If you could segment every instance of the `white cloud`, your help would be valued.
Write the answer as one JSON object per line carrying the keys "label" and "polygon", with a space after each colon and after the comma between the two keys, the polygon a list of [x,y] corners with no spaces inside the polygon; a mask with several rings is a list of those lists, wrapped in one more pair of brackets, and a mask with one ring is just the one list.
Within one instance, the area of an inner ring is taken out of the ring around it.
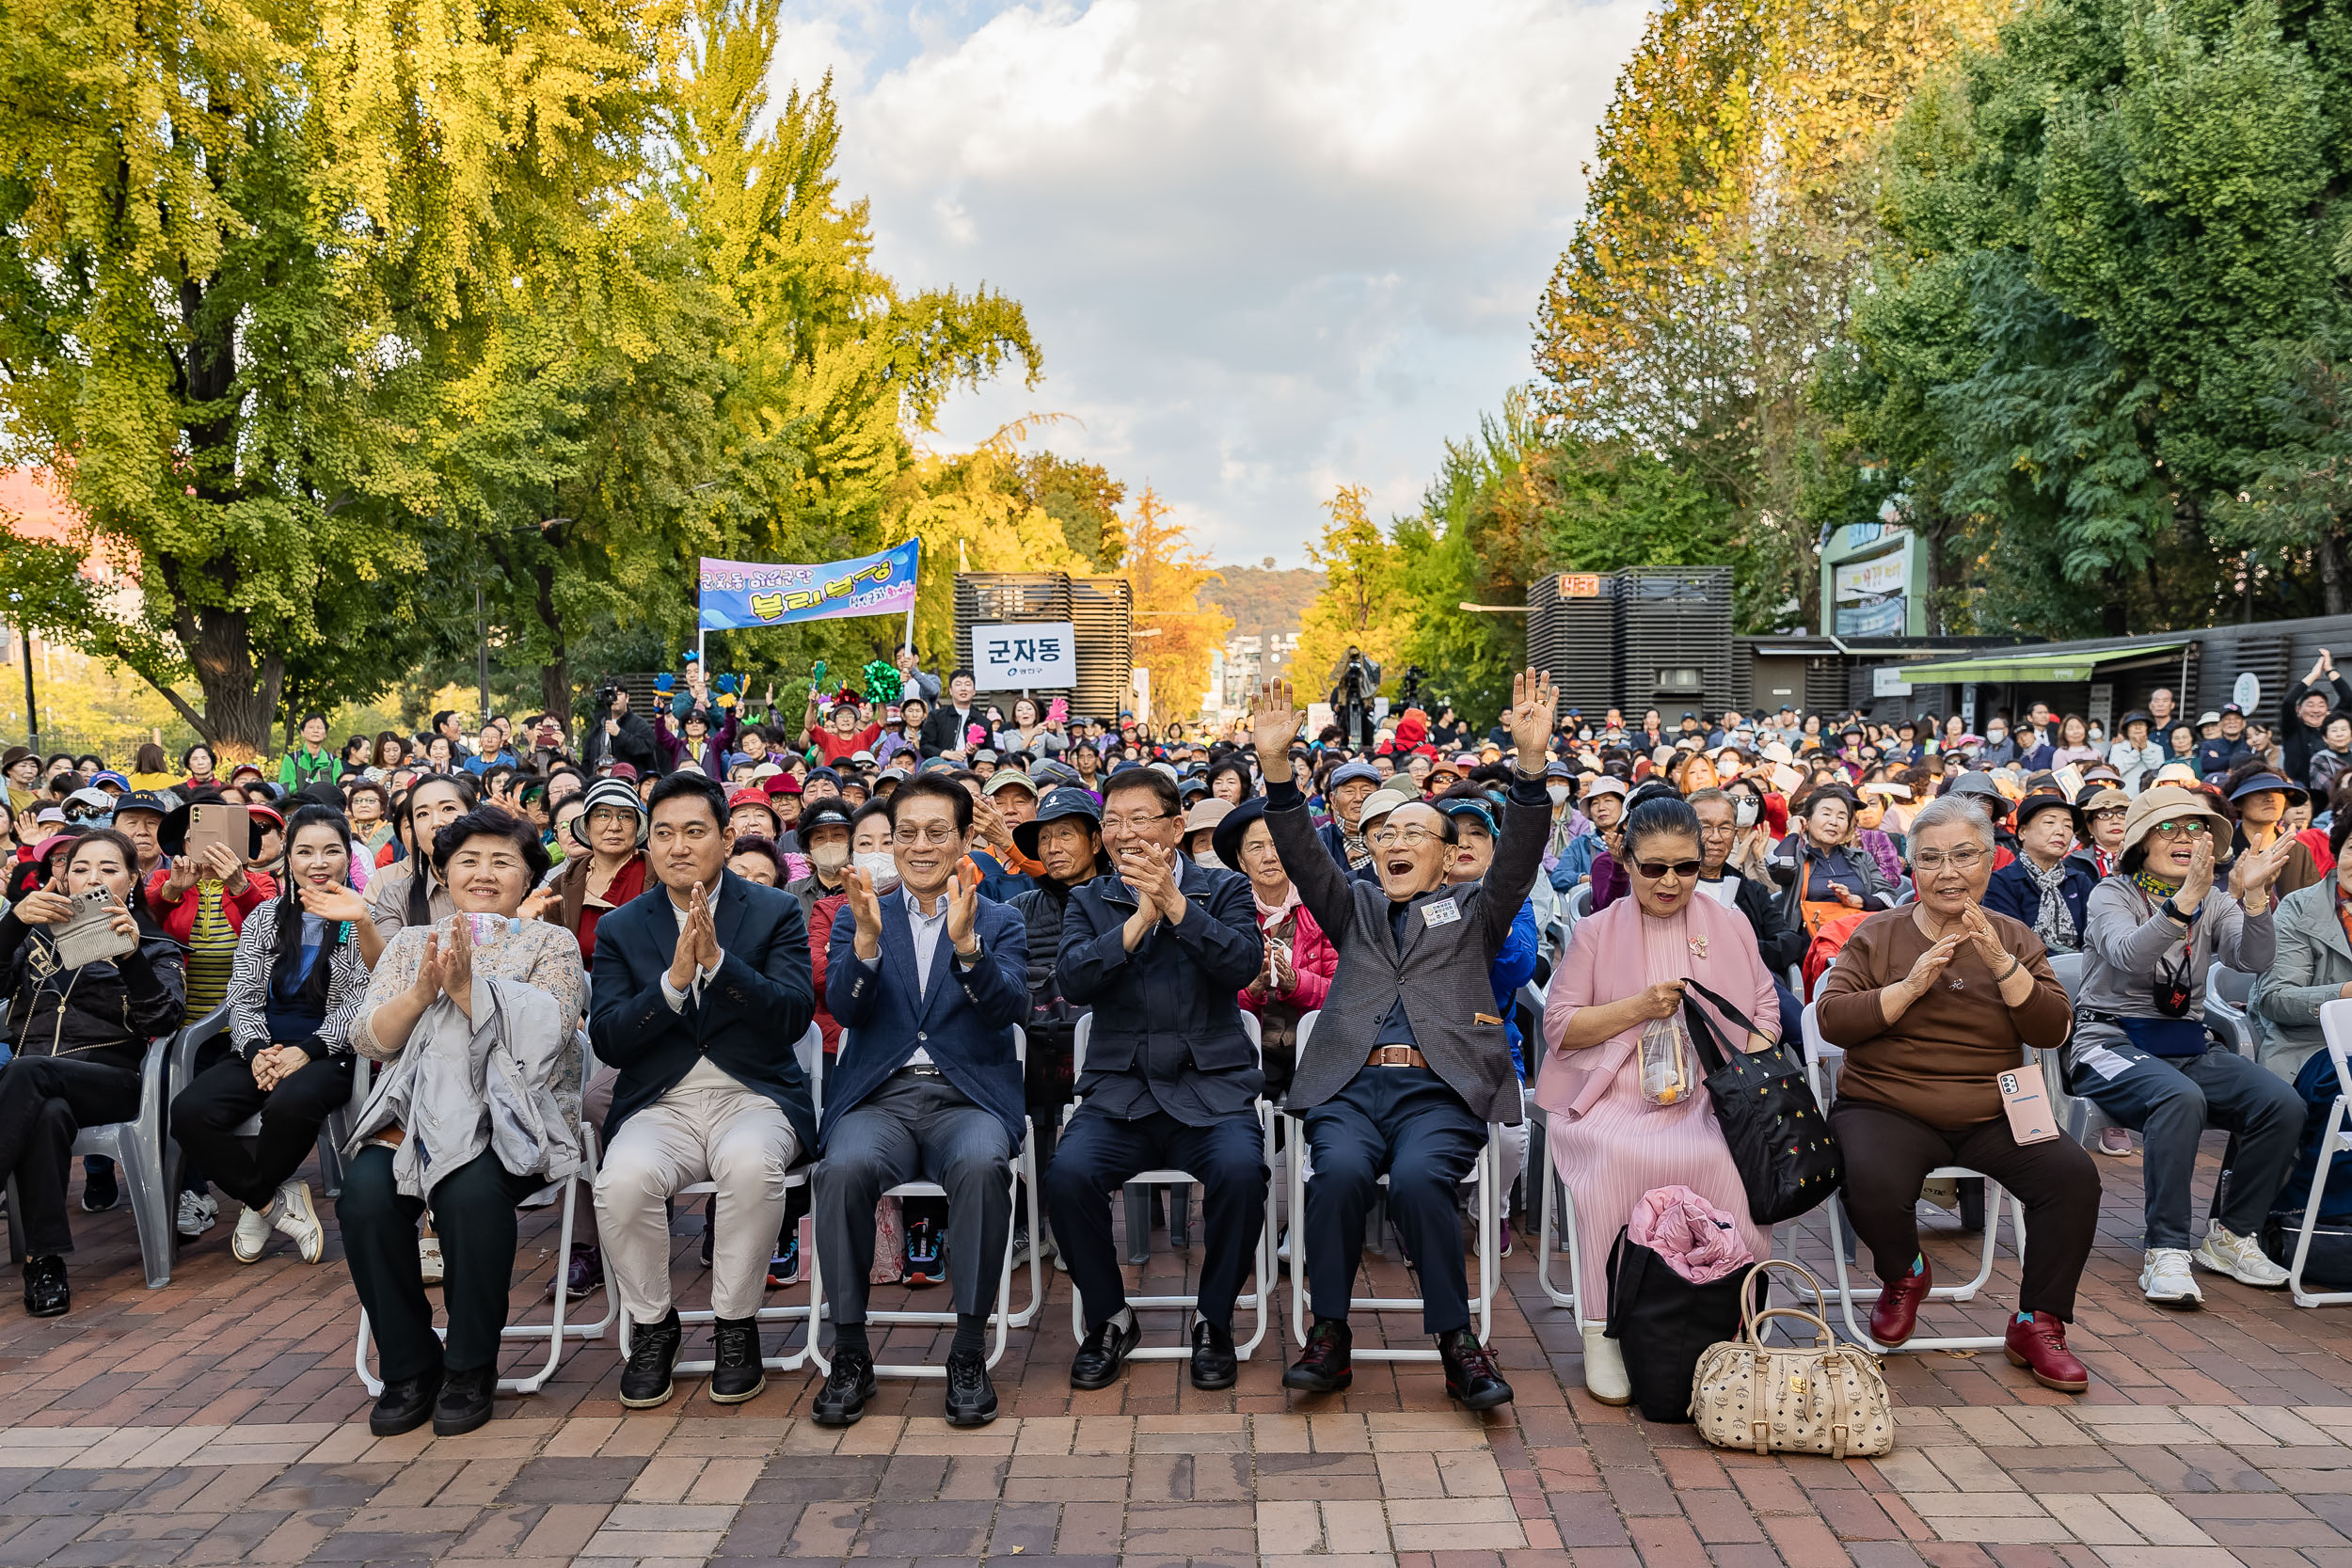
{"label": "white cloud", "polygon": [[1091,6],[935,6],[898,14],[850,0],[804,0],[783,33],[777,74],[810,84],[832,68],[845,115],[844,190],[872,197],[879,264],[909,286],[990,284],[1023,301],[1045,356],[1046,378],[1034,391],[1008,382],[951,401],[939,439],[963,445],[1029,410],[1065,411],[1084,422],[1051,432],[1054,449],[1103,462],[1133,487],[1153,483],[1220,559],[1298,562],[1336,482],[1366,483],[1386,510],[1413,507],[1443,448],[1529,373],[1530,325],[1541,288],[1581,210],[1595,129],[1647,13],[1643,0],[1457,0],[1444,6],[1398,0],[1099,0]]}

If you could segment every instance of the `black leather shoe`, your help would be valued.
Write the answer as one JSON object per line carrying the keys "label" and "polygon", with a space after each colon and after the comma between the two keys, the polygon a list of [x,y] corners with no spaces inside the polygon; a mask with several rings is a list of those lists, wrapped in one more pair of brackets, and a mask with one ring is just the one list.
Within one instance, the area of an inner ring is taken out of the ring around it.
{"label": "black leather shoe", "polygon": [[864,1351],[836,1351],[827,1380],[811,1403],[811,1417],[819,1426],[845,1427],[853,1424],[862,1418],[866,1402],[875,1396],[876,1385],[871,1355]]}
{"label": "black leather shoe", "polygon": [[1290,1389],[1327,1394],[1345,1389],[1352,1382],[1351,1354],[1352,1336],[1344,1321],[1318,1319],[1310,1327],[1306,1345],[1300,1358],[1283,1372],[1283,1386]]}
{"label": "black leather shoe", "polygon": [[714,1367],[707,1391],[712,1402],[729,1404],[747,1402],[765,1388],[765,1370],[756,1318],[714,1321]]}
{"label": "black leather shoe", "polygon": [[444,1382],[443,1370],[437,1367],[423,1376],[387,1382],[369,1416],[369,1430],[375,1436],[396,1436],[419,1428],[433,1415],[436,1402]]}
{"label": "black leather shoe", "polygon": [[1447,1393],[1470,1411],[1483,1411],[1513,1401],[1513,1390],[1499,1373],[1488,1351],[1470,1329],[1463,1328],[1437,1337]]}
{"label": "black leather shoe", "polygon": [[469,1370],[448,1370],[433,1410],[433,1427],[436,1436],[455,1436],[486,1425],[491,1418],[497,1376],[496,1366]]}
{"label": "black leather shoe", "polygon": [[27,1315],[38,1318],[61,1316],[69,1310],[72,1296],[62,1256],[50,1255],[27,1259],[23,1267],[23,1300]]}
{"label": "black leather shoe", "polygon": [[1126,1329],[1121,1333],[1116,1319],[1097,1326],[1086,1338],[1073,1360],[1070,1376],[1071,1385],[1078,1389],[1098,1390],[1114,1383],[1127,1355],[1139,1342],[1141,1335],[1140,1322],[1130,1313]]}
{"label": "black leather shoe", "polygon": [[1189,1374],[1192,1386],[1199,1389],[1216,1391],[1232,1387],[1237,1380],[1237,1357],[1231,1331],[1203,1321],[1197,1321],[1194,1326]]}
{"label": "black leather shoe", "polygon": [[656,1407],[666,1402],[673,1395],[673,1371],[682,1341],[682,1327],[675,1307],[660,1323],[652,1325],[633,1324],[631,1353],[621,1378],[620,1399],[625,1407],[634,1409]]}
{"label": "black leather shoe", "polygon": [[946,1418],[952,1427],[982,1426],[995,1419],[999,1404],[983,1356],[977,1354],[949,1354],[946,1365]]}

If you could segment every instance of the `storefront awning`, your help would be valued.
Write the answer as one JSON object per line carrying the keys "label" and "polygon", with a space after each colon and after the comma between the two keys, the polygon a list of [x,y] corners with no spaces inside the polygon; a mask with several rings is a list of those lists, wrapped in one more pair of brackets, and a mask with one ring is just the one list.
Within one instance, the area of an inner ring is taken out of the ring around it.
{"label": "storefront awning", "polygon": [[2094,679],[2097,666],[2177,651],[2187,644],[2178,641],[2096,650],[1996,653],[1959,659],[1899,666],[1903,681],[1913,684],[2044,682],[2086,682]]}

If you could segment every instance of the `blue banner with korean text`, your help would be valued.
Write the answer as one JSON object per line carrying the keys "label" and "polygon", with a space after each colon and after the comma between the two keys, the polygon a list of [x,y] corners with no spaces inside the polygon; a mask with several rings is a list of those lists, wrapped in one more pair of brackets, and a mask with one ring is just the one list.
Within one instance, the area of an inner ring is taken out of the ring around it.
{"label": "blue banner with korean text", "polygon": [[912,540],[884,551],[843,561],[815,564],[766,564],[701,558],[699,579],[699,625],[705,630],[729,630],[796,624],[840,617],[905,613],[915,602],[919,540]]}

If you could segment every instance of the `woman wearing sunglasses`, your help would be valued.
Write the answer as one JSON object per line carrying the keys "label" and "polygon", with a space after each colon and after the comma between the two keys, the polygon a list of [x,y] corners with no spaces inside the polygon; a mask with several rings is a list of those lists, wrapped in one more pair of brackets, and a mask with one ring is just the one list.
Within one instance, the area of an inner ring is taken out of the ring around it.
{"label": "woman wearing sunglasses", "polygon": [[[1575,1200],[1583,1280],[1599,1279],[1612,1243],[1643,1195],[1657,1187],[1684,1185],[1735,1217],[1741,1240],[1759,1261],[1772,1254],[1771,1231],[1748,1221],[1746,1195],[1687,1046],[1681,1051],[1679,1084],[1653,1081],[1645,1094],[1642,1040],[1650,1022],[1677,1018],[1686,1006],[1684,984],[1694,981],[1736,1009],[1727,1013],[1692,994],[1689,1005],[1705,1007],[1717,1037],[1753,1052],[1777,1038],[1779,1015],[1773,981],[1762,963],[1753,930],[1738,910],[1697,894],[1703,864],[1699,817],[1683,800],[1665,795],[1638,802],[1623,826],[1619,848],[1631,893],[1580,925],[1549,988],[1543,1033],[1553,1056],[1536,1080],[1535,1101],[1549,1113],[1549,1157]],[[1597,1305],[1581,1308],[1586,1386],[1596,1399],[1614,1405],[1628,1402],[1631,1391],[1619,1346],[1604,1333]]]}
{"label": "woman wearing sunglasses", "polygon": [[[2119,867],[2089,898],[2076,1029],[2065,1051],[2070,1091],[2092,1100],[2115,1122],[2143,1133],[2145,1251],[2139,1283],[2148,1301],[2185,1310],[2203,1304],[2192,1265],[2264,1290],[2282,1287],[2289,1275],[2262,1251],[2255,1236],[2289,1173],[2305,1119],[2302,1102],[2290,1085],[2212,1037],[2202,1012],[2206,977],[2215,961],[2256,975],[2272,968],[2278,946],[2271,895],[2281,870],[2305,847],[2286,836],[2221,863],[2231,824],[2201,791],[2157,785],[2135,801],[2126,818]],[[2208,1233],[2192,1244],[2192,1174],[2200,1139],[2209,1126],[2234,1132],[2235,1154],[2225,1170],[2226,1191]]]}

